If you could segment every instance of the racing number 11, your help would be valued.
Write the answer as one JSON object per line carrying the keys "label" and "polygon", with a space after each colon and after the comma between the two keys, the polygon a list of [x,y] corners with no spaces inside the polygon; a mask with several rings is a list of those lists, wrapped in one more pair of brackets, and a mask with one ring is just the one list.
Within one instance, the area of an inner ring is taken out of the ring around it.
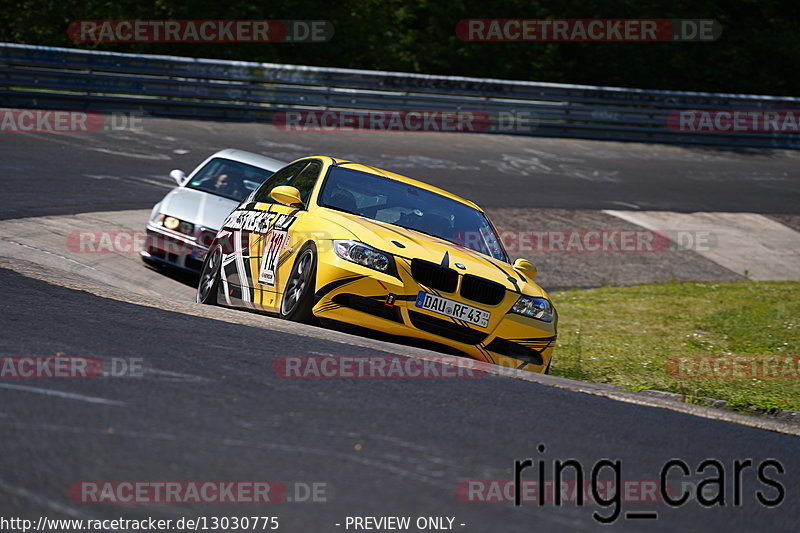
{"label": "racing number 11", "polygon": [[271,287],[275,287],[275,282],[278,259],[288,240],[288,232],[273,229],[269,233],[265,244],[259,276],[259,282]]}

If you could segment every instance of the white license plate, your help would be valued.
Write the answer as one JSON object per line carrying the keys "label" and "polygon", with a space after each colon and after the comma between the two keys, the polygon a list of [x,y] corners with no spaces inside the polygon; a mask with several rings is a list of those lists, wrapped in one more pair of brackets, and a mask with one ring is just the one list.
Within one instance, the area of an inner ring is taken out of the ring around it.
{"label": "white license plate", "polygon": [[417,307],[450,317],[454,318],[486,328],[490,318],[490,313],[486,311],[445,298],[421,291],[419,291],[416,303]]}

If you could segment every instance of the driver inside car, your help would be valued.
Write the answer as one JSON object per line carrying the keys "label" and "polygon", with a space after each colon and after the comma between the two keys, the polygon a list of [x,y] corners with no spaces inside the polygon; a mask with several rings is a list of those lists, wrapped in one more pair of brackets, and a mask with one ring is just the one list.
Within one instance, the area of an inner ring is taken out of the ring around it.
{"label": "driver inside car", "polygon": [[227,169],[223,172],[211,178],[213,188],[220,194],[231,197],[238,197],[242,191],[243,180],[244,176],[241,170],[235,167],[232,167]]}

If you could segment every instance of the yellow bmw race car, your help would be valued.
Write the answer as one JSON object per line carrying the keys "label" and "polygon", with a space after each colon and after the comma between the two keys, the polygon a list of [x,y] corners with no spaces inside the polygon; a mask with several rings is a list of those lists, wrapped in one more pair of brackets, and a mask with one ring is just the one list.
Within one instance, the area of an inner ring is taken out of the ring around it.
{"label": "yellow bmw race car", "polygon": [[293,321],[312,322],[317,318],[347,323],[390,334],[426,340],[445,345],[481,361],[539,372],[548,371],[556,336],[557,314],[546,292],[532,281],[537,271],[530,262],[520,258],[512,265],[493,226],[479,206],[448,192],[401,175],[324,155],[299,159],[276,172],[229,214],[212,244],[203,264],[196,301],[245,308],[272,313]]}

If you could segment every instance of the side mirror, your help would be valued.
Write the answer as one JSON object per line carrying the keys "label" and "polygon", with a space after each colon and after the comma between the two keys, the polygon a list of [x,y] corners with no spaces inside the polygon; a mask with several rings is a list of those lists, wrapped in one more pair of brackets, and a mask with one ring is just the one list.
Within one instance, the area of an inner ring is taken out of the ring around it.
{"label": "side mirror", "polygon": [[302,201],[298,189],[294,187],[285,185],[273,188],[270,192],[270,197],[277,202],[284,205],[292,207],[298,204],[302,205]]}
{"label": "side mirror", "polygon": [[183,170],[177,169],[173,169],[168,176],[172,177],[176,181],[179,186],[183,185],[186,179],[186,175]]}
{"label": "side mirror", "polygon": [[533,279],[537,276],[538,272],[537,268],[529,260],[522,258],[517,258],[513,264],[513,268],[521,273],[530,279]]}

